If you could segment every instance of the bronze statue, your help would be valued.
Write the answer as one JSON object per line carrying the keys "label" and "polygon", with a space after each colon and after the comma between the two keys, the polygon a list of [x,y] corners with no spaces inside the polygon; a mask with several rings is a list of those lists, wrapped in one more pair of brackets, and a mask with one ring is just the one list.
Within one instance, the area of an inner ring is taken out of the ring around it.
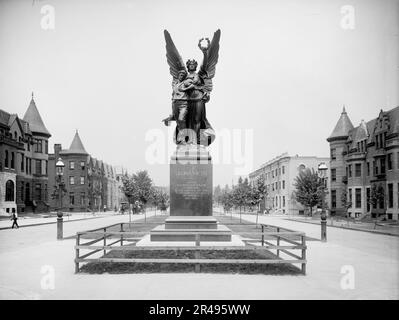
{"label": "bronze statue", "polygon": [[[210,93],[212,90],[212,80],[215,74],[215,69],[218,61],[219,45],[221,32],[218,29],[214,34],[212,41],[207,38],[199,39],[198,46],[203,53],[203,62],[197,74],[197,62],[194,60],[188,60],[185,65],[168,31],[164,29],[164,34],[166,42],[166,56],[172,78],[172,114],[167,118],[163,120],[165,125],[169,125],[170,121],[176,121],[176,128],[174,136],[174,140],[176,144],[196,144],[206,146],[212,143],[215,138],[214,131],[206,117],[206,110],[205,105],[210,99]],[[208,42],[206,46],[200,44],[204,41]]]}

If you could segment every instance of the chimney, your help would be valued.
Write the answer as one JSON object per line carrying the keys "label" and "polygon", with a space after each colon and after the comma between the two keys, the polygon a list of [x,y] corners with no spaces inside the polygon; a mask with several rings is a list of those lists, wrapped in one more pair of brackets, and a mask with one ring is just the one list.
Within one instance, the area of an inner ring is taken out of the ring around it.
{"label": "chimney", "polygon": [[54,152],[55,160],[56,162],[59,157],[59,154],[62,149],[62,148],[61,144],[54,144]]}

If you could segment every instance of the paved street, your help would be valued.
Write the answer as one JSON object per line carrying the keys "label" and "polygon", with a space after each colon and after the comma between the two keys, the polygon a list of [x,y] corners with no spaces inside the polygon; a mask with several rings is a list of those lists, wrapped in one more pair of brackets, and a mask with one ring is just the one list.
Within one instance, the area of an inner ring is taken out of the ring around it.
{"label": "paved street", "polygon": [[[0,230],[0,299],[184,299],[377,299],[398,299],[399,242],[397,237],[333,228],[328,228],[328,242],[308,241],[308,263],[306,276],[288,276],[197,274],[124,274],[116,275],[104,274],[100,275],[74,274],[74,240],[56,241],[56,225],[44,225],[11,230]],[[80,231],[124,221],[128,222],[129,216],[125,215],[83,221],[69,222],[64,225],[65,235],[72,235]],[[280,217],[269,217],[261,216],[260,222],[306,232],[309,237],[320,239],[320,226],[307,224],[284,220]],[[352,266],[354,271],[354,289],[342,289],[341,282],[344,276],[341,272],[342,266]],[[54,289],[41,286],[48,271],[45,266],[51,266],[55,273]],[[253,216],[243,216],[249,220],[255,220]],[[134,219],[144,218],[142,214],[134,217]]]}

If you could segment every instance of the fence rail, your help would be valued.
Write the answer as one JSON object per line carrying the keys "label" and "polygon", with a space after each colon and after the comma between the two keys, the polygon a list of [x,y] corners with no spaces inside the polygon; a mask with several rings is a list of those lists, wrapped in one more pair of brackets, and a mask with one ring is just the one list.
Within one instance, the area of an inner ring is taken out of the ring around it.
{"label": "fence rail", "polygon": [[[201,245],[201,238],[200,234],[196,234],[195,246],[154,246],[138,247],[130,244],[132,244],[140,240],[142,236],[148,234],[148,232],[136,231],[125,231],[124,225],[135,225],[127,223],[118,223],[104,227],[77,233],[76,237],[75,254],[75,273],[80,272],[80,263],[97,262],[151,263],[164,263],[195,264],[195,272],[200,272],[200,268],[201,264],[301,264],[300,271],[306,275],[306,266],[307,262],[306,257],[306,237],[305,233],[271,225],[261,224],[261,230],[246,232],[240,232],[240,236],[261,236],[261,239],[251,238],[244,238],[243,241],[247,246],[207,246]],[[194,258],[176,259],[138,258],[114,258],[104,257],[108,251],[114,250],[121,251],[145,251],[166,250],[194,251]],[[276,259],[208,259],[200,258],[200,252],[205,250],[222,251],[238,250],[247,251],[265,251],[269,252],[276,251]],[[81,242],[84,236],[98,236],[99,238],[82,243]],[[103,251],[103,257],[97,258],[88,258],[90,255]],[[280,254],[282,253],[290,257],[289,259],[283,259]],[[289,250],[300,250],[300,255],[296,254]],[[119,228],[120,231],[108,231],[112,228]],[[89,250],[89,252],[81,255],[81,250]],[[115,240],[107,243],[107,239],[117,239]],[[128,241],[130,245],[124,245]],[[183,232],[189,234],[193,234],[190,232]],[[291,239],[293,238],[299,238],[299,240]]]}

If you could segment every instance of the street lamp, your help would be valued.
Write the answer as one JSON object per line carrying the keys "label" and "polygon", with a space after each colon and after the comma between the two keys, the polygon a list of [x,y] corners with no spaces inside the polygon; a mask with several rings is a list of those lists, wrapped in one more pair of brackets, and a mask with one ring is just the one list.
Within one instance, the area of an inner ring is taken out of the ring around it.
{"label": "street lamp", "polygon": [[59,201],[59,209],[57,213],[57,239],[63,239],[63,219],[62,206],[62,202],[63,192],[65,188],[65,186],[62,180],[65,165],[61,158],[58,158],[58,160],[56,163],[57,186]]}
{"label": "street lamp", "polygon": [[328,167],[327,166],[324,162],[319,164],[318,169],[318,174],[323,183],[322,194],[322,202],[321,223],[321,241],[326,242],[327,240],[327,232],[326,228],[327,222],[327,216],[324,204],[325,204],[325,198],[326,180]]}

